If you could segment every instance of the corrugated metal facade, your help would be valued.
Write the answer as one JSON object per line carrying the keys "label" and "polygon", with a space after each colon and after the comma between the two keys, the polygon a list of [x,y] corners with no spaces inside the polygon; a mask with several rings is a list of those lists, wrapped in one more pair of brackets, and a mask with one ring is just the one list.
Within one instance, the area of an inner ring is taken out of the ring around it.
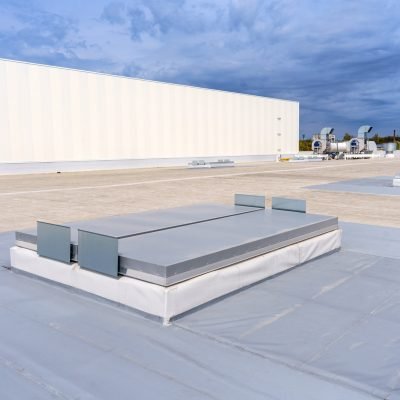
{"label": "corrugated metal facade", "polygon": [[298,151],[299,115],[299,106],[297,102],[156,82],[5,60],[0,60],[0,162],[68,161],[87,160],[144,159],[150,158],[209,157],[267,155],[279,153],[294,153]]}

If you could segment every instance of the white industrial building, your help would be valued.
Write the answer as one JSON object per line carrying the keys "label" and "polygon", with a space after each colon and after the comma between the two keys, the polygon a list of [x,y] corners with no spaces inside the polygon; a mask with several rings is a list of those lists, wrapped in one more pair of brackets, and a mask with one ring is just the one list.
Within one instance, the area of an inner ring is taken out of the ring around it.
{"label": "white industrial building", "polygon": [[205,159],[227,157],[237,160],[250,160],[267,159],[278,154],[292,154],[298,152],[299,122],[299,102],[143,80],[8,60],[0,60],[0,163],[10,163],[115,160],[151,160],[153,165],[162,165],[165,160],[178,165],[194,159]]}

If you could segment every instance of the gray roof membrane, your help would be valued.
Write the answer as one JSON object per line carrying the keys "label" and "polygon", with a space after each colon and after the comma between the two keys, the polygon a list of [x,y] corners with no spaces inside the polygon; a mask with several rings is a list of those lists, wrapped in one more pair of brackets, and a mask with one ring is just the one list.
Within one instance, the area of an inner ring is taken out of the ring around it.
{"label": "gray roof membrane", "polygon": [[[366,254],[352,248],[352,240],[346,241],[346,232],[343,245],[347,249],[313,261],[291,271],[206,307],[175,322],[178,326],[212,339],[291,367],[334,381],[339,385],[349,386],[382,399],[400,399],[400,393],[400,289],[400,258],[392,258],[379,255]],[[384,242],[367,242],[368,235],[364,235],[359,226],[347,224],[372,250],[379,246],[384,247]],[[397,254],[400,254],[400,229],[396,230]],[[362,227],[366,232],[368,227]]]}
{"label": "gray roof membrane", "polygon": [[360,253],[380,256],[388,258],[395,258],[400,259],[400,229],[398,228],[372,225],[351,223],[341,221],[340,226],[343,230],[343,235],[342,248],[349,250],[356,251]]}
{"label": "gray roof membrane", "polygon": [[[304,400],[345,400],[400,399],[400,296],[400,229],[345,223],[341,223],[344,233],[341,251],[315,260],[188,314],[166,327],[121,308],[49,283],[0,268],[0,382],[1,400],[40,399],[149,399],[184,400],[188,399],[239,400],[247,399]],[[11,243],[10,233],[0,236],[0,259],[7,259],[6,250]]]}
{"label": "gray roof membrane", "polygon": [[394,176],[378,176],[376,177],[364,178],[341,181],[318,185],[308,186],[307,189],[312,189],[316,190],[329,191],[346,192],[379,195],[387,195],[400,196],[400,187],[393,187],[393,180]]}

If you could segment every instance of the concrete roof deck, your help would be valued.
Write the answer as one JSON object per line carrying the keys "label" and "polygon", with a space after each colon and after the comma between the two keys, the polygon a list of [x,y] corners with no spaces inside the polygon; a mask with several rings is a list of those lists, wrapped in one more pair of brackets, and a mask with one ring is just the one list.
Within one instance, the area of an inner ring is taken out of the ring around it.
{"label": "concrete roof deck", "polygon": [[376,159],[374,160],[339,160],[316,163],[278,163],[272,162],[245,164],[238,164],[235,168],[215,170],[194,170],[182,168],[167,168],[139,169],[49,174],[17,175],[0,176],[0,208],[2,212],[0,220],[0,231],[4,231],[27,228],[35,225],[37,220],[48,220],[61,223],[69,221],[96,218],[128,213],[201,203],[217,203],[232,204],[233,195],[238,192],[266,195],[268,207],[272,196],[284,196],[307,199],[308,212],[318,214],[337,215],[340,220],[388,226],[400,226],[400,213],[395,212],[398,202],[395,196],[381,196],[359,193],[330,192],[304,189],[308,186],[350,179],[395,175],[400,169],[400,159]]}

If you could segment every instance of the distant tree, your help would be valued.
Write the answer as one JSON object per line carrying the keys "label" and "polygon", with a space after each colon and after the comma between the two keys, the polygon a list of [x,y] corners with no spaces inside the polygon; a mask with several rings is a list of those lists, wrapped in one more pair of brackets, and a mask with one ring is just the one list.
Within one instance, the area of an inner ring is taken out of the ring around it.
{"label": "distant tree", "polygon": [[312,149],[312,140],[310,139],[306,139],[304,140],[299,140],[299,151],[311,151]]}
{"label": "distant tree", "polygon": [[379,143],[380,139],[379,134],[377,133],[375,133],[371,139],[371,140],[377,142],[375,143]]}
{"label": "distant tree", "polygon": [[345,133],[343,137],[343,141],[348,141],[352,139],[352,137],[349,133]]}

